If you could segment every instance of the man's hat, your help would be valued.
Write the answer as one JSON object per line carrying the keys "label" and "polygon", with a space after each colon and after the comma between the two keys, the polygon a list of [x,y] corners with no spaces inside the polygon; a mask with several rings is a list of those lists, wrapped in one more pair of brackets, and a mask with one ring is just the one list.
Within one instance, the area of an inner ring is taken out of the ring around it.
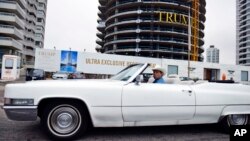
{"label": "man's hat", "polygon": [[164,68],[159,65],[157,65],[151,70],[156,71],[154,70],[161,71],[163,74],[164,76],[166,74],[166,72],[165,68]]}

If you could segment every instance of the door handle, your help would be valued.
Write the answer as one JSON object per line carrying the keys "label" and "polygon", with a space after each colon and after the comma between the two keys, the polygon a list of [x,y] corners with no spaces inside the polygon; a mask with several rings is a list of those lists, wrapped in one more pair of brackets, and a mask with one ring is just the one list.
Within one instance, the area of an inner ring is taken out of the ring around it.
{"label": "door handle", "polygon": [[192,94],[192,90],[182,90],[182,92],[187,93],[188,93],[189,96],[193,95]]}
{"label": "door handle", "polygon": [[192,93],[192,91],[190,90],[182,90],[182,92],[188,93]]}

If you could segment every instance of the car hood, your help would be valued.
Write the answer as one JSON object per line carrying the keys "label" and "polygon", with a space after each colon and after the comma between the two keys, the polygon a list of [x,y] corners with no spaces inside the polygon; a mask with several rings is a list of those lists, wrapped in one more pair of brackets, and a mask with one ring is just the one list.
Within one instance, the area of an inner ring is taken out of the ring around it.
{"label": "car hood", "polygon": [[127,82],[122,81],[106,79],[83,79],[79,80],[47,80],[31,81],[23,83],[10,84],[6,85],[6,91],[8,91],[10,89],[21,89],[23,90],[31,88],[36,88],[38,89],[43,88],[47,89],[52,88],[77,88],[81,87],[90,88],[103,87],[108,86],[123,85]]}
{"label": "car hood", "polygon": [[49,86],[47,87],[54,86],[64,86],[62,87],[69,86],[88,86],[93,85],[97,86],[107,84],[107,85],[118,84],[122,84],[126,83],[124,81],[120,81],[107,79],[83,79],[81,80],[49,80],[33,81],[24,83],[24,85],[31,86]]}
{"label": "car hood", "polygon": [[6,85],[4,97],[7,98],[19,98],[23,99],[28,98],[35,99],[35,105],[38,104],[41,99],[45,99],[49,97],[52,98],[59,97],[68,98],[83,99],[87,101],[87,104],[90,100],[92,106],[105,105],[111,104],[109,100],[102,100],[108,98],[112,101],[116,101],[116,102],[112,104],[116,106],[122,104],[114,99],[120,99],[123,86],[126,82],[114,80],[91,80],[85,79],[83,80],[46,80],[26,82],[27,83],[10,84]]}

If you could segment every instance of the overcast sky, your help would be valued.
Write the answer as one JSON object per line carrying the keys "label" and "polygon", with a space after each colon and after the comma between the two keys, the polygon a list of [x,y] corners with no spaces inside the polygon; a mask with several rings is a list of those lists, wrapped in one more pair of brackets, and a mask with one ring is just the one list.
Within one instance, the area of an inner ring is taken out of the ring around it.
{"label": "overcast sky", "polygon": [[[46,23],[45,40],[45,44],[44,48],[49,49],[53,49],[55,45],[55,48],[61,50],[69,50],[69,49],[77,51],[84,51],[85,48],[87,52],[95,52],[96,42],[97,37],[96,36],[97,28],[96,30],[97,24],[98,0],[91,0],[87,1],[83,0],[60,0],[60,3],[56,0],[48,0],[47,19]],[[235,64],[236,36],[236,0],[207,0],[207,4],[206,9],[207,10],[206,17],[207,19],[205,23],[205,43],[204,48],[207,49],[211,45],[215,45],[215,47],[220,49],[220,63],[225,64]],[[203,55],[205,56],[205,52]]]}

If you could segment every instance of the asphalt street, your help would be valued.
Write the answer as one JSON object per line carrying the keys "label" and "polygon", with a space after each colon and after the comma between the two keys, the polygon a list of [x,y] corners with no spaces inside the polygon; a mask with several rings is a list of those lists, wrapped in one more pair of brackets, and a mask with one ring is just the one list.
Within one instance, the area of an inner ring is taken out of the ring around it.
{"label": "asphalt street", "polygon": [[[227,134],[219,133],[216,129],[216,125],[196,125],[194,126],[176,126],[154,127],[127,128],[103,128],[93,129],[89,131],[78,140],[94,141],[229,141],[229,137]],[[46,134],[41,129],[39,120],[32,122],[26,122],[8,121],[2,109],[0,111],[0,140],[3,141],[45,141],[50,140]]]}
{"label": "asphalt street", "polygon": [[3,102],[3,98],[4,92],[4,86],[0,85],[0,106]]}

